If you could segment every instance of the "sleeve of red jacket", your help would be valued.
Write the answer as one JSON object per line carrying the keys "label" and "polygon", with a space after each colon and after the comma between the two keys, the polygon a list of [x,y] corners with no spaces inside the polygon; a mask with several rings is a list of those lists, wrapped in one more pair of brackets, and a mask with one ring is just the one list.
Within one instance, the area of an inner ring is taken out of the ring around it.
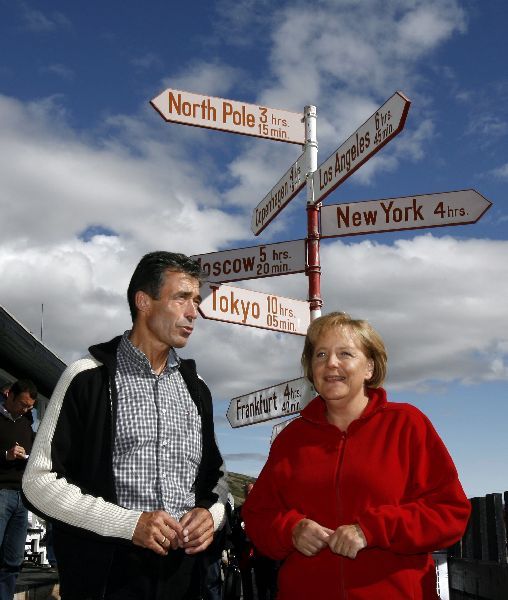
{"label": "sleeve of red jacket", "polygon": [[357,521],[365,535],[369,546],[384,548],[397,553],[408,554],[433,551],[451,546],[461,538],[466,528],[470,513],[470,504],[464,493],[458,478],[457,472],[449,453],[428,419],[421,413],[417,413],[413,425],[410,446],[412,469],[407,496],[399,504],[374,506],[357,515]]}
{"label": "sleeve of red jacket", "polygon": [[245,523],[247,535],[260,553],[276,560],[281,560],[287,557],[294,549],[292,541],[292,531],[295,525],[306,516],[286,505],[279,492],[284,489],[285,478],[287,477],[287,458],[282,457],[279,451],[280,447],[278,438],[272,446],[269,458],[255,484],[248,496],[242,508],[242,516]]}

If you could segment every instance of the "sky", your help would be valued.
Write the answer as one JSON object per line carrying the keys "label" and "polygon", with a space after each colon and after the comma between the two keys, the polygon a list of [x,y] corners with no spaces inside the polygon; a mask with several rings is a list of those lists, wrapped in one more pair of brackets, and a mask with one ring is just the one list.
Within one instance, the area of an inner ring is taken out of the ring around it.
{"label": "sky", "polygon": [[[191,255],[306,238],[306,193],[302,190],[257,238],[250,229],[252,211],[302,152],[298,145],[165,122],[148,102],[168,88],[302,113],[307,104],[317,108],[318,166],[326,159],[398,89],[412,101],[405,128],[323,201],[328,205],[476,188],[493,205],[476,224],[325,239],[321,243],[323,313],[338,309],[368,320],[383,336],[389,355],[387,389],[390,400],[414,403],[430,417],[455,462],[468,497],[508,490],[508,397],[508,209],[508,73],[504,65],[508,4],[503,0],[331,0],[313,1],[223,0],[186,3],[115,1],[111,2],[0,0],[0,199],[2,230],[0,241],[0,304],[38,336],[44,307],[43,342],[67,363],[85,355],[90,344],[109,339],[131,327],[125,293],[133,269],[144,253],[161,248]],[[256,476],[265,462],[274,421],[232,430],[225,416],[231,398],[302,376],[300,358],[304,337],[200,318],[194,334],[181,356],[194,357],[213,394],[217,438],[229,470]],[[303,273],[233,283],[252,290],[306,301],[309,286]]]}

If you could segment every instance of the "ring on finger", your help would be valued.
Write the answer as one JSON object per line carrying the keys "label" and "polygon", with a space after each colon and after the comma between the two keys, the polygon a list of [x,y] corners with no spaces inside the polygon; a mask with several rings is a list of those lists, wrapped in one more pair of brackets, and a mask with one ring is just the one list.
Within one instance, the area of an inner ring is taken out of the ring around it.
{"label": "ring on finger", "polygon": [[161,546],[164,546],[164,544],[167,538],[166,537],[165,535],[160,543]]}

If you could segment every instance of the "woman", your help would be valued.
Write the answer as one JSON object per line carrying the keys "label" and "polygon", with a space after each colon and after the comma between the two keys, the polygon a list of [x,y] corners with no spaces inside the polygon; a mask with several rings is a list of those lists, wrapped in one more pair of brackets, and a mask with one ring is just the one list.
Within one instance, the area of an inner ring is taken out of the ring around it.
{"label": "woman", "polygon": [[243,508],[247,533],[262,553],[284,562],[279,575],[279,600],[433,600],[437,598],[434,565],[430,552],[451,545],[461,538],[468,521],[470,508],[447,450],[427,418],[412,405],[388,402],[382,385],[386,372],[386,352],[381,338],[366,321],[352,319],[344,313],[332,313],[312,321],[307,333],[302,358],[304,372],[319,394],[275,439],[267,462]]}

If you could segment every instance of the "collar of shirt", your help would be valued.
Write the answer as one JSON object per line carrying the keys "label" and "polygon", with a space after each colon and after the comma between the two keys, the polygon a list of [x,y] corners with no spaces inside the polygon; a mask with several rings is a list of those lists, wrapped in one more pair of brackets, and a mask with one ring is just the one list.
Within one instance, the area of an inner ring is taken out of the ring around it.
{"label": "collar of shirt", "polygon": [[[138,348],[133,345],[129,338],[131,331],[127,329],[124,333],[120,342],[119,350],[129,363],[131,367],[135,368],[144,373],[154,374],[151,364],[145,354]],[[166,365],[160,376],[169,371],[170,372],[178,368],[180,363],[180,359],[173,348],[170,347]]]}

